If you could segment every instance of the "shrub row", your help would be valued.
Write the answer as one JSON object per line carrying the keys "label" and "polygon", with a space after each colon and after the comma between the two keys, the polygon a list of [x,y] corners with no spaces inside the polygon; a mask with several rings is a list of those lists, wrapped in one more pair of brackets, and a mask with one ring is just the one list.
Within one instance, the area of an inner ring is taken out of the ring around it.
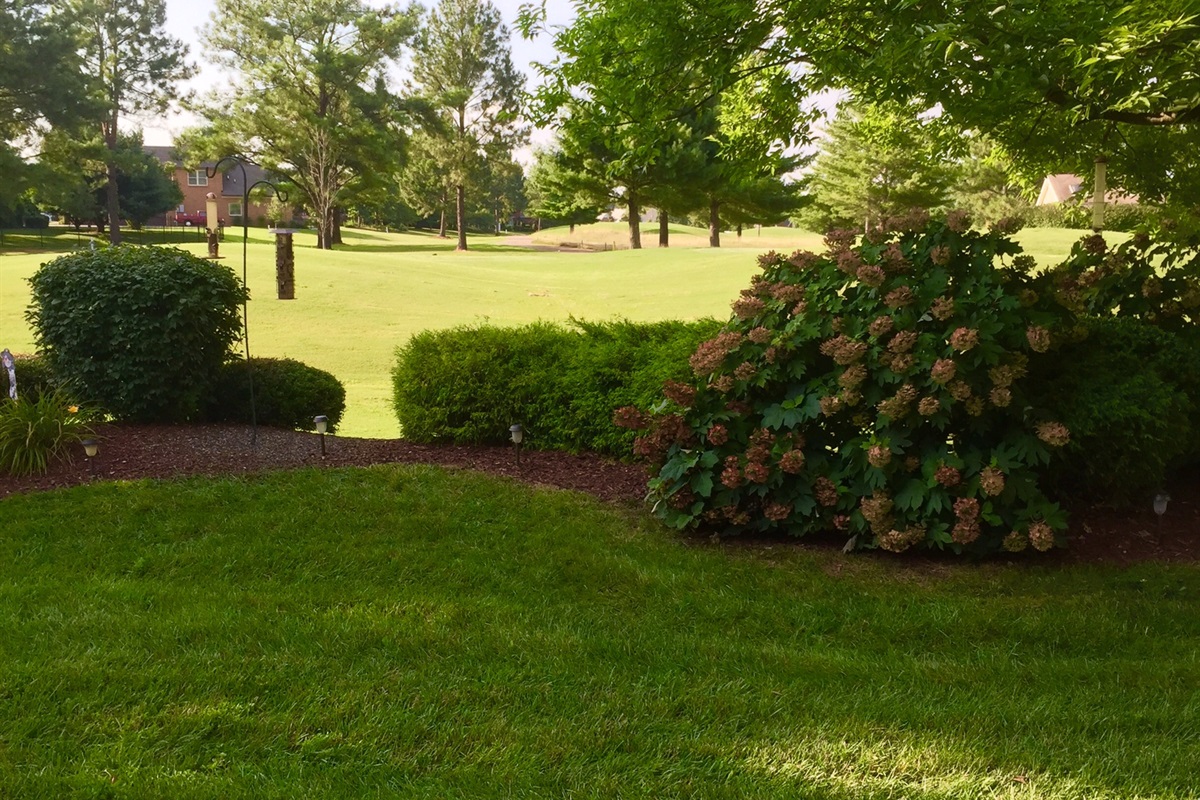
{"label": "shrub row", "polygon": [[[241,338],[240,305],[249,297],[239,279],[227,268],[177,249],[128,246],[70,254],[43,265],[31,279],[33,301],[27,314],[42,356],[18,360],[19,390],[41,395],[48,387],[62,388],[84,405],[120,420],[164,422],[252,420],[247,362],[238,359],[234,348]],[[345,409],[345,390],[331,374],[288,359],[255,359],[254,382],[257,419],[261,424],[312,430],[314,415],[325,414],[334,430]]]}
{"label": "shrub row", "polygon": [[511,424],[519,422],[526,428],[530,447],[629,455],[633,434],[611,426],[612,410],[625,405],[651,405],[666,381],[686,376],[688,355],[720,326],[715,320],[694,322],[637,323],[625,321],[602,323],[573,322],[569,327],[544,322],[511,329],[484,325],[418,333],[398,351],[393,373],[394,407],[405,437],[417,442],[504,443]]}

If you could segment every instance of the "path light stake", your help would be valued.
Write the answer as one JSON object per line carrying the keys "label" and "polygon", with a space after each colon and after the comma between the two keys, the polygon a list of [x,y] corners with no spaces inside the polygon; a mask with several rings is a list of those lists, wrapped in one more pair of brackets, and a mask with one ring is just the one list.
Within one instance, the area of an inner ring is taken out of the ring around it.
{"label": "path light stake", "polygon": [[99,451],[99,445],[97,439],[88,438],[81,441],[89,467],[89,478],[93,480],[95,475],[94,464],[94,460]]}
{"label": "path light stake", "polygon": [[325,459],[326,453],[325,435],[328,429],[328,418],[324,415],[314,416],[314,424],[317,432],[320,436],[321,456]]}
{"label": "path light stake", "polygon": [[[243,285],[248,294],[247,267],[247,255],[249,204],[250,190],[261,185],[271,188],[280,201],[286,203],[288,196],[272,183],[264,179],[249,185],[244,162],[233,156],[225,156],[217,161],[211,169],[206,170],[208,178],[214,178],[223,163],[231,162],[239,167],[242,175],[243,197],[242,203],[243,251]],[[248,300],[243,300],[243,319],[244,341],[248,372],[248,377],[252,423],[252,447],[257,444],[257,423],[253,376],[253,366],[250,356],[248,329]]]}
{"label": "path light stake", "polygon": [[520,468],[520,446],[523,440],[523,427],[518,423],[511,426],[509,430],[510,434],[510,438],[514,445],[514,450],[517,468]]}
{"label": "path light stake", "polygon": [[1153,504],[1153,509],[1158,518],[1158,543],[1161,547],[1162,541],[1162,521],[1167,509],[1168,504],[1171,499],[1169,495],[1164,492],[1160,492],[1154,497]]}

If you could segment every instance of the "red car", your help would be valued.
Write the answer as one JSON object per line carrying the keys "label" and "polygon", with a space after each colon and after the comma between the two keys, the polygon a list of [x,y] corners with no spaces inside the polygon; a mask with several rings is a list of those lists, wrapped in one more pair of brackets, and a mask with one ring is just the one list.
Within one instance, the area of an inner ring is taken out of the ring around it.
{"label": "red car", "polygon": [[175,224],[189,227],[193,226],[202,227],[206,227],[207,217],[206,212],[196,212],[192,213],[184,212],[177,212],[175,215]]}

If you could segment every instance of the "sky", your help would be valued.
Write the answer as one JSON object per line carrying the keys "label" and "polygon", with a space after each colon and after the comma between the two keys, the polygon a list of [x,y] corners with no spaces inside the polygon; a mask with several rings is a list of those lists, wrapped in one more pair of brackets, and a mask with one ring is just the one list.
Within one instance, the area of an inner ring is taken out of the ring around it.
{"label": "sky", "polygon": [[[199,68],[199,73],[184,86],[197,91],[202,87],[211,87],[228,78],[219,69],[206,61],[200,37],[200,29],[209,22],[216,8],[216,0],[166,0],[168,33],[182,40],[189,46],[190,58]],[[520,4],[529,0],[492,0],[510,31],[514,64],[525,71],[531,80],[535,77],[530,63],[552,61],[554,50],[550,37],[544,34],[531,41],[524,40],[514,26]],[[144,130],[146,145],[168,145],[172,143],[173,135],[197,121],[194,116],[182,111],[168,117],[139,120]],[[546,4],[549,26],[566,26],[574,16],[572,5],[565,0],[549,0]],[[531,139],[534,145],[545,143],[551,137],[546,131],[536,131]],[[526,151],[518,154],[518,160],[526,160],[530,154]],[[375,0],[368,0],[371,6],[381,6],[386,4]],[[424,5],[431,6],[433,0],[428,0]]]}

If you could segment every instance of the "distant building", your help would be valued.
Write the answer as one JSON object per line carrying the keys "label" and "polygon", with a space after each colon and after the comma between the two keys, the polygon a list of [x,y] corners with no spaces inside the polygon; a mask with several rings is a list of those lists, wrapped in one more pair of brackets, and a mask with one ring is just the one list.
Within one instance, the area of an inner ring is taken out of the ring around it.
{"label": "distant building", "polygon": [[[1044,180],[1035,205],[1040,206],[1062,203],[1072,199],[1083,189],[1083,181],[1079,176],[1068,173],[1047,175]],[[1105,203],[1110,204],[1126,205],[1138,203],[1137,195],[1131,195],[1119,190],[1108,190],[1105,195]],[[1091,201],[1090,197],[1081,198],[1083,206],[1090,205]]]}
{"label": "distant building", "polygon": [[[261,224],[266,221],[267,205],[251,201],[249,209],[243,209],[242,171],[236,167],[208,178],[208,173],[214,165],[212,161],[204,162],[194,169],[187,169],[175,148],[163,146],[144,146],[144,150],[164,164],[174,166],[174,179],[183,193],[183,200],[174,213],[159,216],[148,221],[149,225],[190,225],[199,227],[205,225],[207,193],[216,193],[220,220],[224,225],[242,226],[244,213],[249,213],[248,224]],[[267,177],[262,167],[246,164],[246,179],[252,184]]]}

